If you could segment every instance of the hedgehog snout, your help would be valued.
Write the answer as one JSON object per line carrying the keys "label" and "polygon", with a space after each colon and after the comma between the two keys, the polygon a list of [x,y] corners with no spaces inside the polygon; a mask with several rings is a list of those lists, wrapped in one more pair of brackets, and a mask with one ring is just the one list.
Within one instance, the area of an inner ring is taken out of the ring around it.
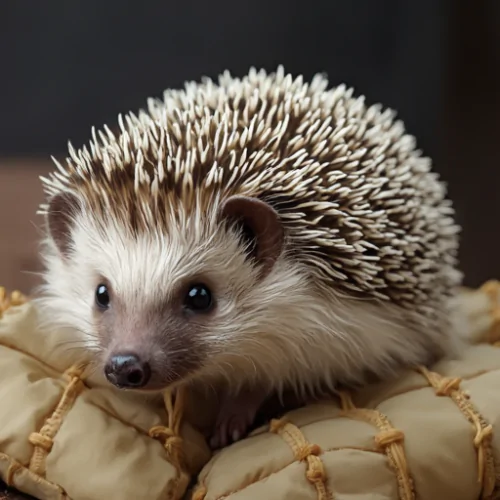
{"label": "hedgehog snout", "polygon": [[110,357],[104,368],[105,375],[109,382],[120,388],[142,388],[147,384],[151,376],[151,369],[149,363],[141,358],[135,353],[120,353]]}
{"label": "hedgehog snout", "polygon": [[200,335],[196,330],[180,322],[176,322],[171,325],[158,325],[136,329],[131,329],[126,333],[120,328],[113,326],[108,330],[109,343],[104,349],[101,368],[107,380],[115,386],[124,389],[154,391],[162,390],[175,383],[179,383],[198,370],[205,360],[204,345],[199,339]]}
{"label": "hedgehog snout", "polygon": [[176,369],[173,367],[168,355],[162,352],[152,353],[148,354],[147,349],[141,348],[134,350],[127,346],[119,346],[121,347],[110,352],[105,359],[103,365],[103,371],[106,378],[111,384],[121,389],[154,391],[161,390],[178,380],[179,377]]}

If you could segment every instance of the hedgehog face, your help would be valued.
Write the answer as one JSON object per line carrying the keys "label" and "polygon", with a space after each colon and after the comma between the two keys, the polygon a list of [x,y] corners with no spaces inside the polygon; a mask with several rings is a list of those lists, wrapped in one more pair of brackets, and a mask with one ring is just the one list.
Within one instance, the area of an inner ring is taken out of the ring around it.
{"label": "hedgehog face", "polygon": [[54,253],[49,261],[48,286],[51,294],[56,297],[67,321],[82,332],[90,349],[96,350],[108,380],[120,387],[157,390],[200,374],[213,373],[230,359],[247,357],[260,337],[269,335],[269,318],[273,317],[273,306],[289,302],[290,288],[297,285],[297,280],[287,268],[283,255],[284,231],[275,211],[262,201],[235,195],[202,217],[199,212],[171,219],[169,230],[135,232],[114,217],[97,217],[86,208],[84,203],[62,194],[52,200],[48,221]]}

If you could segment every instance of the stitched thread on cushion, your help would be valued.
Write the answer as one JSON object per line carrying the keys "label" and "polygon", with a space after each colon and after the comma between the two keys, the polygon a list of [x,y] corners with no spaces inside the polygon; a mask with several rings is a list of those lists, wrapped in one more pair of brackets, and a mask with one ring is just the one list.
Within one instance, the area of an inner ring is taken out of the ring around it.
{"label": "stitched thread on cushion", "polygon": [[306,475],[307,480],[316,488],[318,500],[326,500],[334,498],[333,493],[328,491],[327,486],[327,475],[322,461],[320,457],[322,450],[318,445],[309,443],[300,429],[296,426],[285,419],[285,418],[272,420],[269,427],[270,431],[279,435],[285,440],[292,450],[297,461],[303,461],[307,462]]}
{"label": "stitched thread on cushion", "polygon": [[83,390],[84,386],[80,376],[85,367],[75,367],[69,369],[64,373],[71,376],[69,383],[66,386],[56,407],[50,416],[46,420],[39,432],[33,433],[29,436],[29,440],[34,446],[34,450],[29,465],[29,469],[36,474],[45,478],[46,464],[46,459],[52,447],[53,441],[63,422],[65,417],[69,412],[73,406],[77,398]]}
{"label": "stitched thread on cushion", "polygon": [[0,460],[5,461],[9,463],[9,467],[6,476],[4,480],[7,485],[16,488],[15,480],[15,476],[18,472],[22,470],[26,472],[30,477],[34,483],[43,483],[52,489],[56,489],[59,493],[60,497],[60,500],[70,500],[70,498],[61,486],[55,483],[53,483],[37,475],[11,457],[1,452],[0,453]]}
{"label": "stitched thread on cushion", "polygon": [[[1,345],[16,351],[33,359],[69,379],[64,391],[55,409],[47,419],[39,432],[31,433],[28,439],[34,448],[28,469],[12,458],[0,453],[0,457],[7,457],[11,464],[7,472],[6,484],[13,485],[15,474],[20,470],[28,470],[33,481],[44,481],[64,491],[61,486],[45,481],[46,458],[52,449],[53,439],[62,425],[64,418],[72,407],[77,398],[86,387],[81,377],[85,366],[72,366],[62,374],[57,370],[36,357],[30,353],[26,353],[13,346],[2,343]],[[181,449],[173,450],[167,447],[168,462],[176,468],[176,476],[169,487],[177,499],[185,490],[189,481],[189,475],[179,468]],[[3,313],[12,307],[26,303],[26,297],[19,292],[13,292],[9,297],[6,293],[5,288],[0,287],[0,320]],[[171,396],[166,395],[165,400],[168,418],[174,422],[175,429],[178,433],[182,417],[182,400],[175,405],[171,405]],[[171,460],[173,451],[176,456]],[[63,498],[68,498],[65,492]],[[143,433],[151,437],[148,432]],[[123,423],[122,419],[116,418]]]}
{"label": "stitched thread on cushion", "polygon": [[351,418],[369,423],[377,427],[380,432],[374,438],[375,443],[379,448],[384,450],[388,458],[389,463],[395,474],[398,486],[399,494],[401,500],[415,500],[415,496],[414,483],[410,473],[409,466],[405,453],[404,446],[404,433],[400,430],[393,427],[387,416],[375,409],[357,408],[354,404],[350,395],[346,392],[339,392],[341,404],[343,410],[342,415]]}

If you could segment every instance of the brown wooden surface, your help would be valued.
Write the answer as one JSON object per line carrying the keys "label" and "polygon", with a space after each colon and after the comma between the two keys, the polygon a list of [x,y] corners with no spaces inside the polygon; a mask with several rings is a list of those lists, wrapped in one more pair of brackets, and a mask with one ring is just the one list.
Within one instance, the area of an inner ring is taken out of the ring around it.
{"label": "brown wooden surface", "polygon": [[29,273],[40,271],[40,264],[37,256],[40,231],[43,221],[36,213],[38,206],[43,200],[43,194],[39,175],[45,175],[51,168],[50,160],[24,159],[8,160],[0,158],[0,285],[12,289],[16,288],[28,293],[35,284],[39,283],[38,277]]}

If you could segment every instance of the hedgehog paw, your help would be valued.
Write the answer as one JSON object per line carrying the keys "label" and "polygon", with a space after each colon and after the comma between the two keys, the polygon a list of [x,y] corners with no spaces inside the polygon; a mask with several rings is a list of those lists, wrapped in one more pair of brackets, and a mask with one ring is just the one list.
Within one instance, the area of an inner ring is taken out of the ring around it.
{"label": "hedgehog paw", "polygon": [[265,395],[260,391],[244,391],[234,397],[228,397],[222,403],[216,421],[210,441],[210,447],[213,449],[219,449],[239,440],[247,434],[255,419],[257,412],[265,399]]}

